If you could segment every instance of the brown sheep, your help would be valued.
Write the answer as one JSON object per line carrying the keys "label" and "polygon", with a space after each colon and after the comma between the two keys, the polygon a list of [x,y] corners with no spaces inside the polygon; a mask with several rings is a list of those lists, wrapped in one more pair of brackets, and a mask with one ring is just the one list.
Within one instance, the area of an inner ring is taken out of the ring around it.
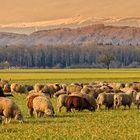
{"label": "brown sheep", "polygon": [[15,102],[10,99],[4,97],[0,97],[0,114],[2,117],[3,115],[5,119],[5,123],[10,123],[11,119],[14,118],[20,121],[21,122],[23,122],[23,116],[19,108]]}
{"label": "brown sheep", "polygon": [[44,113],[48,116],[54,116],[55,115],[54,110],[54,109],[51,102],[47,97],[43,96],[37,96],[39,97],[35,97],[33,100],[33,110],[35,111],[36,115],[36,117],[38,117],[43,113],[44,115]]}
{"label": "brown sheep", "polygon": [[100,95],[98,96],[96,101],[97,103],[97,109],[100,109],[102,105],[106,105],[104,106],[109,109],[112,108],[113,108],[114,97],[114,93],[100,93],[102,94],[98,94]]}
{"label": "brown sheep", "polygon": [[117,109],[118,107],[118,110],[120,106],[123,105],[124,107],[125,110],[127,105],[129,108],[130,109],[132,102],[132,97],[130,95],[123,93],[116,93],[114,96],[114,108]]}
{"label": "brown sheep", "polygon": [[87,109],[91,111],[95,111],[95,107],[90,104],[86,98],[84,98],[77,96],[68,96],[67,100],[66,101],[66,109],[67,113],[69,110],[71,113],[71,109],[73,109],[73,108],[79,111],[82,111],[83,109]]}

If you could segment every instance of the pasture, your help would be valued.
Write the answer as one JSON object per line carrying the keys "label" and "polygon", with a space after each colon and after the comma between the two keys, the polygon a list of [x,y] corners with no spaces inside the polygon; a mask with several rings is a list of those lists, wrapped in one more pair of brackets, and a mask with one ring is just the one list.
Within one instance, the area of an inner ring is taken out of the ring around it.
{"label": "pasture", "polygon": [[[4,139],[6,140],[11,139],[15,140],[16,139],[28,139],[32,140],[37,139],[44,139],[67,140],[71,139],[75,140],[84,139],[97,139],[110,140],[140,139],[140,111],[135,108],[137,107],[133,105],[130,110],[123,110],[123,107],[119,110],[105,110],[104,108],[100,111],[92,112],[85,110],[81,112],[66,113],[65,107],[60,114],[56,110],[56,98],[51,99],[56,113],[56,117],[52,118],[47,117],[39,118],[30,118],[27,110],[26,101],[26,94],[14,94],[14,97],[11,97],[20,107],[24,115],[25,121],[22,125],[17,120],[12,120],[10,124],[0,124],[0,139]],[[7,79],[11,78],[11,83],[15,82],[27,84],[44,83],[42,84],[49,83],[70,83],[74,82],[85,83],[89,83],[98,80],[104,81],[123,82],[129,82],[140,81],[140,69],[113,69],[109,70],[101,69],[102,70],[96,69],[66,69],[58,70],[60,69],[50,70],[52,69],[46,70],[40,70],[36,69],[36,70],[30,69],[32,70],[0,70],[0,78]]]}

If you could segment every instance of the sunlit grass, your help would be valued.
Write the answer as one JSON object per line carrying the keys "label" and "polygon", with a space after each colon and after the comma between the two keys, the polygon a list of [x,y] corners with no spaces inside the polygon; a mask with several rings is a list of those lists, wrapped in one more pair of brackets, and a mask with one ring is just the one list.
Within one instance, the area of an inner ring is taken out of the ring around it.
{"label": "sunlit grass", "polygon": [[64,69],[45,69],[37,70],[39,69],[32,70],[34,69],[31,69],[27,70],[0,70],[0,78],[8,79],[12,78],[10,79],[15,82],[22,82],[29,83],[27,82],[34,83],[39,82],[43,83],[50,82],[66,83],[77,82],[92,82],[96,80],[102,80],[120,82],[125,82],[140,81],[140,69],[113,69],[109,70],[103,69]]}

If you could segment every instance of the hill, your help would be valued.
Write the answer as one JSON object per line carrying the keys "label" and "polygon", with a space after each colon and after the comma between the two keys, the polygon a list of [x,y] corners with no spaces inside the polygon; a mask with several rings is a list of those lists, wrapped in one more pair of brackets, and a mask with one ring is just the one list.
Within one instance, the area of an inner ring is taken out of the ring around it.
{"label": "hill", "polygon": [[1,32],[0,35],[0,44],[1,46],[6,45],[27,45],[25,46],[44,45],[82,45],[90,43],[104,45],[116,45],[129,46],[129,45],[133,46],[140,45],[140,29],[139,27],[119,26],[112,26],[101,24],[93,24],[95,25],[83,26],[85,27],[71,28],[62,28],[46,30],[43,30],[31,33],[30,35]]}

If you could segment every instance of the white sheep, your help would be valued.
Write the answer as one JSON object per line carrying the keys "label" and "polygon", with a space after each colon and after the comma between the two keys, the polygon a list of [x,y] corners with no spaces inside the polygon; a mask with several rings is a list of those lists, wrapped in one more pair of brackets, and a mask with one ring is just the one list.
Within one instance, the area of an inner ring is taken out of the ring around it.
{"label": "white sheep", "polygon": [[5,123],[10,123],[11,119],[14,118],[20,121],[21,122],[23,122],[23,116],[20,109],[19,108],[16,103],[12,100],[4,97],[0,97],[0,114],[2,117],[3,115],[5,119]]}
{"label": "white sheep", "polygon": [[47,97],[43,96],[39,96],[35,98],[34,97],[33,104],[33,110],[35,111],[36,115],[36,117],[41,117],[39,116],[43,113],[44,115],[44,113],[49,116],[54,116],[55,115],[54,110],[54,109],[51,102]]}

